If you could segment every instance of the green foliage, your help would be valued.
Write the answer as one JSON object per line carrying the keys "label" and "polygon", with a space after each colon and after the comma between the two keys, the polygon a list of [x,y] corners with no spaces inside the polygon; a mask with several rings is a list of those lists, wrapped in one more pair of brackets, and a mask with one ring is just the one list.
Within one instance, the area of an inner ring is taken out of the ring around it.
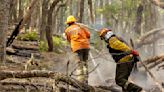
{"label": "green foliage", "polygon": [[[68,45],[67,41],[63,40],[61,37],[55,36],[53,38],[54,51],[58,53],[64,52],[62,51],[65,49],[62,49],[66,46],[68,46]],[[48,50],[48,46],[47,42],[43,41],[40,41],[39,44],[39,51],[44,52],[42,51],[47,51]]]}
{"label": "green foliage", "polygon": [[120,10],[120,3],[119,3],[116,1],[115,0],[112,4],[108,5],[107,5],[101,9],[97,9],[98,14],[99,13],[102,13],[106,15],[117,14],[118,14],[118,13]]}
{"label": "green foliage", "polygon": [[44,52],[42,51],[47,51],[48,49],[48,44],[44,41],[39,41],[38,48],[39,46],[39,51]]}
{"label": "green foliage", "polygon": [[33,31],[34,32],[27,32],[23,34],[19,35],[18,35],[17,39],[19,40],[28,41],[37,41],[39,37],[38,36],[37,32]]}
{"label": "green foliage", "polygon": [[60,53],[61,49],[62,51],[65,46],[69,46],[68,45],[67,41],[62,39],[61,37],[55,36],[54,35],[53,40],[54,47],[55,49],[54,48],[55,52]]}
{"label": "green foliage", "polygon": [[104,14],[104,17],[109,21],[105,21],[107,22],[107,25],[113,25],[111,24],[113,19],[118,22],[119,21],[125,21],[125,22],[130,20],[134,20],[136,15],[136,11],[138,6],[140,2],[140,0],[125,0],[121,1],[117,0],[114,0],[110,3],[112,4],[108,4],[103,7],[104,8],[97,9],[97,12],[100,14]]}
{"label": "green foliage", "polygon": [[63,48],[63,47],[68,45],[67,41],[64,40],[60,37],[54,36],[53,38],[53,42],[54,46],[59,48]]}

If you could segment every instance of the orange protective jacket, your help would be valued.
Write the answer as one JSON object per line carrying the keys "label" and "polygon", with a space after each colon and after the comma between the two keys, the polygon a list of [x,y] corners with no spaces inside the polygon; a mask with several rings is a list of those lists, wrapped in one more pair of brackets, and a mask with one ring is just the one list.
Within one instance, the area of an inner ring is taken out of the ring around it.
{"label": "orange protective jacket", "polygon": [[70,26],[65,30],[65,33],[68,41],[70,42],[73,53],[74,52],[78,51],[76,50],[85,49],[89,49],[90,48],[89,41],[90,37],[90,33],[87,28],[83,27],[78,24],[74,24]]}

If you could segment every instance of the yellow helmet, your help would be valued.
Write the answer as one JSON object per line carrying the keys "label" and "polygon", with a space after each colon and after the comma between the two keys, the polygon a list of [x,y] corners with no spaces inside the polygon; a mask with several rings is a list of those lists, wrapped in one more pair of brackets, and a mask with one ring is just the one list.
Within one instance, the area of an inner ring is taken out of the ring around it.
{"label": "yellow helmet", "polygon": [[67,21],[64,23],[68,24],[74,22],[76,22],[76,18],[73,16],[71,15],[67,17]]}

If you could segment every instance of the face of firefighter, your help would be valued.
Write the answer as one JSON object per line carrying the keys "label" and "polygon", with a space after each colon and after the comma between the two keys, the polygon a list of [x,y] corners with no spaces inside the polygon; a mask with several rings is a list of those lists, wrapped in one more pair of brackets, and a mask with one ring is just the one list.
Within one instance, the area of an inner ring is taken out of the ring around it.
{"label": "face of firefighter", "polygon": [[108,41],[108,39],[114,35],[112,31],[109,31],[107,32],[100,37],[102,40]]}

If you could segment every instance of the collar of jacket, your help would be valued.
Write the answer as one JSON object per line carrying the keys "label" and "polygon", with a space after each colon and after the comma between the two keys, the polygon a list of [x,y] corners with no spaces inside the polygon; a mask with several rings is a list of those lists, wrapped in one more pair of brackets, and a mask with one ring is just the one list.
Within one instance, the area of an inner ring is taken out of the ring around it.
{"label": "collar of jacket", "polygon": [[115,34],[111,31],[108,31],[104,37],[104,39],[107,43],[109,39],[110,38]]}

